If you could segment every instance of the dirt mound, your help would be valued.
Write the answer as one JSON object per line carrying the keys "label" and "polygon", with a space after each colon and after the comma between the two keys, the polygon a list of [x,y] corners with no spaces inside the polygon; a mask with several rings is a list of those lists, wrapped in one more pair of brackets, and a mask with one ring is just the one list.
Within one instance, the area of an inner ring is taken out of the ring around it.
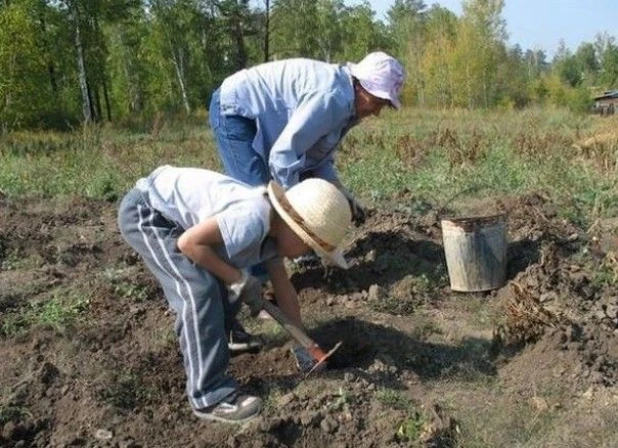
{"label": "dirt mound", "polygon": [[542,335],[536,343],[528,346],[500,370],[500,376],[506,385],[529,397],[533,396],[535,389],[548,389],[558,381],[563,388],[566,384],[572,393],[579,394],[594,386],[615,386],[618,379],[618,347],[616,337],[602,330],[572,324],[554,328]]}

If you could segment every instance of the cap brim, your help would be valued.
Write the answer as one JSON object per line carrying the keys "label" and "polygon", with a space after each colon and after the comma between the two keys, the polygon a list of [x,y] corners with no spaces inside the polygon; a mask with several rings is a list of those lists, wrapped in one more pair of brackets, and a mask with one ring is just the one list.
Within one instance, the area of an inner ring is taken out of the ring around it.
{"label": "cap brim", "polygon": [[348,269],[348,265],[340,248],[330,252],[325,250],[303,229],[298,225],[285,209],[281,206],[281,198],[285,196],[285,192],[282,187],[271,180],[268,185],[267,189],[269,198],[273,206],[277,212],[289,227],[318,255],[328,263],[333,264],[344,269]]}
{"label": "cap brim", "polygon": [[393,108],[397,109],[401,109],[401,103],[397,97],[388,92],[377,90],[372,90],[364,85],[362,81],[359,81],[363,87],[367,92],[375,97],[385,100],[388,100]]}
{"label": "cap brim", "polygon": [[396,96],[394,96],[389,93],[379,91],[381,92],[368,92],[373,95],[382,99],[387,100],[390,102],[392,107],[396,109],[400,109],[401,108],[401,104],[399,100]]}

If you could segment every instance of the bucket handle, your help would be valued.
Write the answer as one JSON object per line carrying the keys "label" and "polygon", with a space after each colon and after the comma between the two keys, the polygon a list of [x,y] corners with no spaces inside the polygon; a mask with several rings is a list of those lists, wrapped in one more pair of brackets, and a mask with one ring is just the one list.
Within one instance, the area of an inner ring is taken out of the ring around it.
{"label": "bucket handle", "polygon": [[[483,190],[488,189],[492,187],[492,185],[485,183],[475,183],[466,188],[459,191],[450,197],[444,202],[441,204],[436,213],[435,222],[436,224],[440,222],[443,218],[443,214],[446,208],[453,200],[462,195],[472,192],[477,192]],[[495,189],[498,191],[504,191],[504,189]]]}

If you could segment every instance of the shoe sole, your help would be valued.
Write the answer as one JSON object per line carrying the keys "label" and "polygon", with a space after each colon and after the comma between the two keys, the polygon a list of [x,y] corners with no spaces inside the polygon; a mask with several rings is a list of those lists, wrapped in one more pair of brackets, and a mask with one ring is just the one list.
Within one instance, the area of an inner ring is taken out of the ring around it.
{"label": "shoe sole", "polygon": [[241,343],[236,344],[234,343],[228,343],[228,348],[230,352],[244,352],[248,351],[257,350],[258,351],[262,349],[263,345],[262,343],[247,344]]}
{"label": "shoe sole", "polygon": [[234,357],[239,355],[248,353],[249,354],[255,354],[259,353],[262,349],[261,345],[260,347],[256,347],[247,349],[240,350],[236,349],[236,350],[229,349],[229,353],[231,357]]}
{"label": "shoe sole", "polygon": [[200,413],[193,410],[193,414],[200,419],[208,421],[212,421],[229,424],[240,424],[245,423],[257,417],[262,409],[261,403],[254,413],[243,419],[237,420],[232,420],[217,416],[212,414],[204,413]]}
{"label": "shoe sole", "polygon": [[229,424],[240,424],[245,423],[255,418],[259,415],[259,412],[244,419],[240,420],[231,420],[207,414],[199,414],[195,412],[194,413],[195,416],[203,420]]}

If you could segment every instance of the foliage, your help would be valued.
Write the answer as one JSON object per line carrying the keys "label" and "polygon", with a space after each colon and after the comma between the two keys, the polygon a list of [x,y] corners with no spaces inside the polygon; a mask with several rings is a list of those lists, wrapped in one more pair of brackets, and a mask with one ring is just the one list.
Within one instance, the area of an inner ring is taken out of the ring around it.
{"label": "foliage", "polygon": [[212,91],[232,72],[268,60],[302,56],[338,63],[357,61],[370,51],[385,50],[403,60],[408,76],[404,89],[404,103],[434,107],[497,108],[520,108],[534,103],[568,107],[577,112],[589,109],[588,97],[618,85],[618,47],[614,35],[599,34],[593,42],[584,42],[574,52],[563,44],[550,64],[543,52],[506,46],[506,23],[502,17],[504,0],[465,0],[461,17],[436,4],[428,8],[423,0],[396,0],[387,13],[387,21],[379,21],[367,0],[350,6],[343,0],[266,0],[254,4],[246,0],[21,0],[4,3],[0,10],[0,132],[32,128],[72,129],[79,123],[111,121],[118,123],[152,118],[161,113],[185,113],[188,117],[207,105]]}

